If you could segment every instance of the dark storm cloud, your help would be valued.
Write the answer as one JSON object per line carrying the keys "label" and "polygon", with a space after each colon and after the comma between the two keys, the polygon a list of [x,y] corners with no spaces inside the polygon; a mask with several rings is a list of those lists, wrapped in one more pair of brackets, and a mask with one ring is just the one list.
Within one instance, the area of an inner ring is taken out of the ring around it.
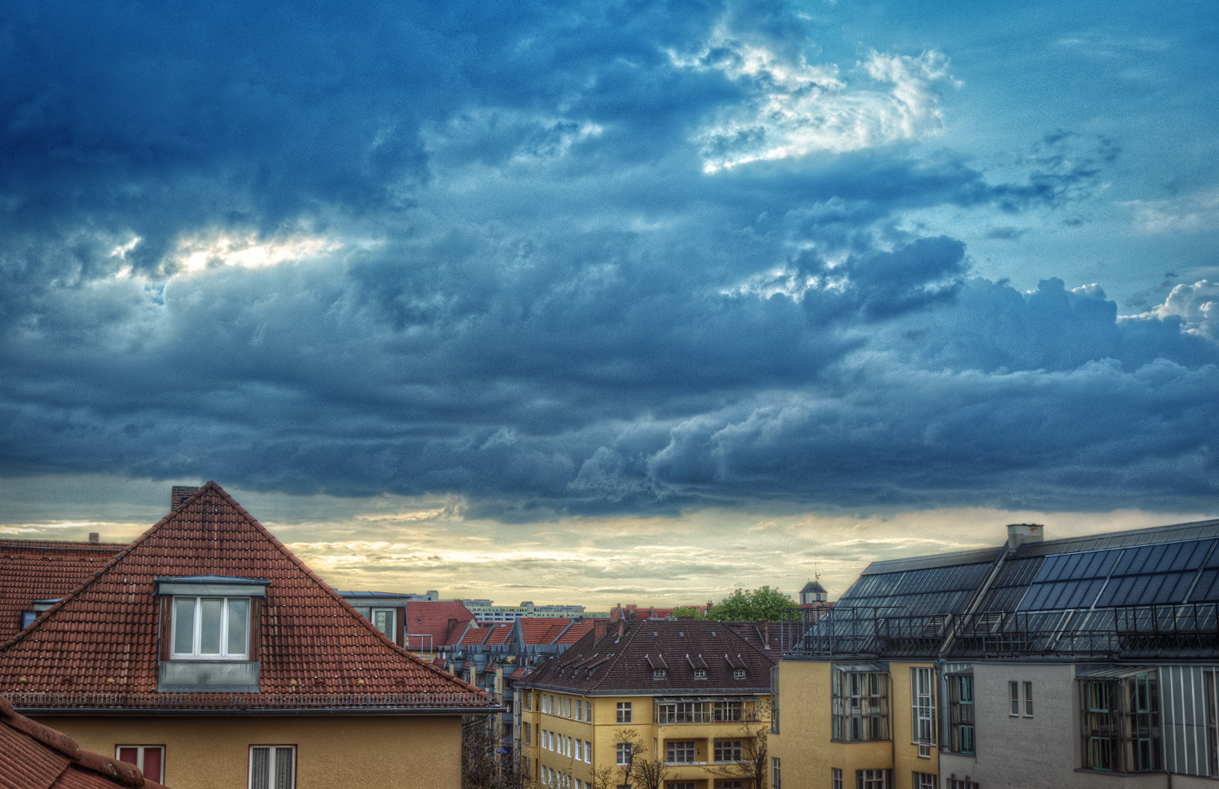
{"label": "dark storm cloud", "polygon": [[[467,497],[469,514],[524,521],[571,513],[666,512],[703,505],[1104,507],[1209,500],[1219,483],[1205,425],[1214,424],[1215,344],[1202,287],[1137,320],[1122,320],[1100,290],[1071,291],[1052,278],[1031,295],[971,275],[963,242],[905,221],[905,212],[946,207],[1049,213],[1090,199],[1117,146],[1059,131],[1034,144],[1009,183],[948,152],[921,155],[912,143],[939,130],[944,57],[861,55],[860,76],[806,63],[803,21],[784,4],[591,4],[587,7],[368,4],[351,14],[327,7],[210,4],[186,10],[60,3],[21,6],[7,25],[0,90],[0,359],[0,474],[109,472],[135,477],[237,480],[248,489],[352,495],[442,493]],[[292,248],[284,261],[256,269],[227,264],[236,251]],[[776,95],[791,109],[781,125],[757,109]],[[740,125],[764,131],[742,141],[723,131]]]}

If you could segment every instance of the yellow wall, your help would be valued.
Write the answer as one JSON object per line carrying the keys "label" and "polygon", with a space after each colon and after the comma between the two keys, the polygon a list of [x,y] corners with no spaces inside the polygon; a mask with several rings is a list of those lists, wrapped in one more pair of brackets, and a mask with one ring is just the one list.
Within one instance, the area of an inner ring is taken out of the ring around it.
{"label": "yellow wall", "polygon": [[[621,733],[632,729],[647,752],[646,759],[665,758],[667,740],[696,742],[696,759],[709,762],[714,760],[714,743],[716,739],[745,740],[749,734],[740,722],[675,724],[657,725],[654,721],[654,706],[652,696],[625,696],[587,697],[539,690],[532,692],[531,709],[521,708],[521,724],[530,723],[532,747],[521,747],[520,764],[528,764],[529,774],[534,778],[541,778],[537,766],[546,766],[586,783],[593,781],[595,773],[609,766],[615,771],[609,784],[618,785],[620,777],[617,768],[617,746]],[[592,763],[576,761],[574,748],[571,757],[540,747],[540,731],[544,730],[593,743]],[[699,789],[711,788],[714,778],[726,779],[723,766],[669,766],[665,781],[685,780],[694,781]],[[547,695],[559,701],[572,700],[573,713],[570,719],[553,707],[550,713],[542,713],[541,695]],[[576,701],[593,703],[593,722],[576,720],[573,710]],[[627,724],[617,723],[617,704],[629,701],[632,705],[632,722]],[[769,731],[769,718],[763,713],[762,719],[749,725],[755,730]],[[765,704],[758,704],[759,709],[765,714]]]}
{"label": "yellow wall", "polygon": [[[892,767],[894,745],[892,741],[836,742],[831,739],[831,664],[827,662],[784,660],[779,663],[780,733],[770,735],[769,744],[770,753],[781,760],[781,778],[784,787],[830,787],[832,768],[842,769],[844,789],[855,787],[855,771],[862,769],[886,769]],[[892,701],[896,696],[891,694],[890,727],[901,712],[895,713]],[[909,704],[907,700],[904,714],[909,720]],[[906,688],[907,699],[909,692],[909,678],[907,669]],[[906,728],[908,734],[910,723],[907,719]]]}
{"label": "yellow wall", "polygon": [[248,785],[249,745],[296,745],[297,789],[344,789],[355,786],[420,789],[461,787],[461,720],[459,716],[413,717],[390,716],[334,717],[242,717],[214,716],[135,718],[131,717],[54,717],[38,715],[31,717],[76,739],[82,749],[113,757],[117,745],[165,745],[164,783],[172,789],[241,789]]}
{"label": "yellow wall", "polygon": [[[913,720],[912,668],[919,667],[934,668],[932,663],[900,663],[890,662],[891,692],[890,706],[891,712],[891,729],[894,745],[894,789],[910,789],[914,784],[913,773],[918,772],[938,775],[938,748],[932,746],[929,758],[918,758],[918,746],[914,743]],[[938,717],[940,700],[937,692],[933,699]],[[932,679],[934,688],[938,688],[938,679],[933,668]]]}

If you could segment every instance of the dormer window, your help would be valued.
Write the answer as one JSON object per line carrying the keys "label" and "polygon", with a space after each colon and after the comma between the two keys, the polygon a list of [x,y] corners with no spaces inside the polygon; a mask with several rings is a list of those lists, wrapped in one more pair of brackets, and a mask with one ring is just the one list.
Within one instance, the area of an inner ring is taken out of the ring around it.
{"label": "dormer window", "polygon": [[259,663],[250,658],[257,654],[257,627],[259,603],[266,595],[267,581],[225,576],[193,576],[189,577],[156,579],[156,591],[161,600],[162,640],[158,690],[162,692],[259,692]]}
{"label": "dormer window", "polygon": [[746,678],[746,670],[743,668],[736,668],[733,672],[733,678],[738,680]]}
{"label": "dormer window", "polygon": [[707,673],[706,669],[699,668],[694,670],[694,678],[697,680],[705,680],[707,677]]}
{"label": "dormer window", "polygon": [[665,679],[666,675],[666,669],[654,669],[653,674],[653,680],[661,680]]}

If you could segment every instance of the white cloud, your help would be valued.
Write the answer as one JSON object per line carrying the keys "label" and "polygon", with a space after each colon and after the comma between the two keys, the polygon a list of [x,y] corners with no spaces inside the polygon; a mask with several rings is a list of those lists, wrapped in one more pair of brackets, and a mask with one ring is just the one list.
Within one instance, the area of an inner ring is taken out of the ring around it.
{"label": "white cloud", "polygon": [[1219,228],[1219,192],[1196,194],[1162,200],[1148,201],[1138,200],[1121,204],[1132,213],[1136,228],[1144,234],[1153,235],[1212,231]]}
{"label": "white cloud", "polygon": [[1131,317],[1138,318],[1157,318],[1161,320],[1172,317],[1179,318],[1182,322],[1182,331],[1219,341],[1219,283],[1212,283],[1206,280],[1201,280],[1192,285],[1182,284],[1175,286],[1169,294],[1164,303],[1141,315]]}
{"label": "white cloud", "polygon": [[838,65],[808,63],[802,56],[793,62],[762,46],[743,43],[720,34],[695,56],[669,55],[675,66],[702,71],[718,70],[744,90],[745,99],[705,125],[695,138],[701,149],[705,171],[714,172],[753,161],[787,159],[818,152],[845,153],[935,134],[942,130],[944,123],[938,86],[941,82],[959,85],[950,75],[948,57],[932,50],[915,57],[873,51],[857,68],[870,82],[865,86],[852,85],[840,76]]}

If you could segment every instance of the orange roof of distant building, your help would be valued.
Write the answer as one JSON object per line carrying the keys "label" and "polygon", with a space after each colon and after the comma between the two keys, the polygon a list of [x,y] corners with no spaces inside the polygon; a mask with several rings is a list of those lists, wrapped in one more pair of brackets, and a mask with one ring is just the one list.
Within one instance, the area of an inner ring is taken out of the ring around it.
{"label": "orange roof of distant building", "polygon": [[0,789],[114,789],[121,786],[127,789],[165,789],[158,783],[145,779],[137,767],[94,753],[82,750],[73,738],[17,713],[9,701],[0,695]]}
{"label": "orange roof of distant building", "polygon": [[548,645],[553,644],[571,623],[572,619],[559,617],[545,617],[539,618],[523,617],[517,620],[517,624],[520,628],[523,646],[536,645]]}
{"label": "orange roof of distant building", "polygon": [[415,650],[430,650],[445,646],[453,646],[460,643],[467,629],[467,625],[476,618],[461,601],[411,601],[406,603],[406,618],[405,627],[408,648]]}
{"label": "orange roof of distant building", "polygon": [[497,624],[491,628],[491,632],[483,643],[488,646],[494,646],[506,644],[509,640],[513,629],[511,624]]}
{"label": "orange roof of distant building", "polygon": [[594,623],[591,619],[581,622],[573,622],[559,637],[556,643],[568,646],[574,643],[587,633],[592,631],[594,627]]}
{"label": "orange roof of distant building", "polygon": [[[493,705],[488,695],[394,645],[213,482],[208,484],[110,560],[105,567],[27,628],[0,646],[0,689],[21,709],[64,706],[92,708],[104,697],[124,709],[289,708],[469,708]],[[156,580],[220,575],[268,582],[257,621],[258,692],[158,692],[160,604]]]}
{"label": "orange roof of distant building", "polygon": [[0,644],[20,631],[23,612],[31,610],[33,601],[57,599],[73,591],[102,568],[112,557],[127,545],[119,543],[0,540]]}

